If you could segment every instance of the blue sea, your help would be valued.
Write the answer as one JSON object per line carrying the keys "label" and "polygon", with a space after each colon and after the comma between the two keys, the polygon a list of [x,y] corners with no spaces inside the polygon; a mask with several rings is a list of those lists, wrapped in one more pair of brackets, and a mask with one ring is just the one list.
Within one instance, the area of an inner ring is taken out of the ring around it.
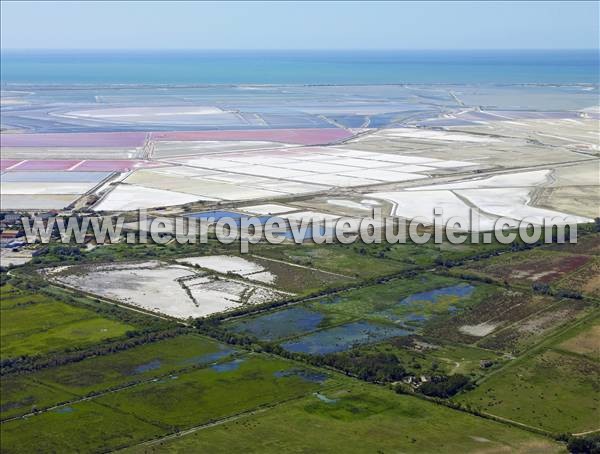
{"label": "blue sea", "polygon": [[379,84],[565,84],[599,84],[599,55],[597,50],[540,51],[309,51],[24,51],[2,50],[0,73],[2,84],[170,84]]}

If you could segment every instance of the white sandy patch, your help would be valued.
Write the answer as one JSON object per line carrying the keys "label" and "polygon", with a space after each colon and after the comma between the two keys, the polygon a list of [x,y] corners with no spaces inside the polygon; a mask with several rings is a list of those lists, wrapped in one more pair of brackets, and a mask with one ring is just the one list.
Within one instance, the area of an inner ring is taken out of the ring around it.
{"label": "white sandy patch", "polygon": [[0,206],[4,210],[25,210],[29,209],[36,210],[59,210],[65,208],[76,200],[80,195],[40,195],[6,194],[2,194],[0,197]]}
{"label": "white sandy patch", "polygon": [[457,168],[473,166],[479,165],[480,164],[470,162],[451,160],[444,160],[442,161],[429,162],[427,165],[432,167],[439,168]]}
{"label": "white sandy patch", "polygon": [[98,266],[82,273],[79,267],[74,274],[65,273],[70,267],[62,267],[58,272],[52,269],[46,270],[46,274],[54,279],[79,289],[151,311],[183,319],[190,317],[201,317],[231,309],[241,305],[267,302],[282,296],[280,292],[270,289],[232,280],[199,274],[187,267],[178,265],[170,265],[156,261],[147,262]]}
{"label": "white sandy patch", "polygon": [[248,275],[245,276],[246,278],[254,281],[261,282],[267,284],[275,284],[277,277],[276,275],[268,271],[264,271],[256,273],[255,273]]}
{"label": "white sandy patch", "polygon": [[213,170],[209,170],[196,168],[192,167],[182,166],[171,166],[169,167],[165,167],[153,169],[153,174],[172,176],[199,177],[203,177],[209,175],[213,175],[217,173]]}
{"label": "white sandy patch", "polygon": [[203,256],[178,259],[177,262],[199,267],[224,274],[235,274],[247,278],[247,279],[270,284],[276,282],[276,276],[268,271],[262,266],[257,263],[245,258],[234,256],[217,255],[215,256]]}
{"label": "white sandy patch", "polygon": [[364,178],[353,176],[329,174],[313,174],[306,177],[296,177],[295,180],[311,183],[321,184],[329,186],[345,187],[368,186],[366,185],[380,184],[381,182],[377,180]]}
{"label": "white sandy patch", "polygon": [[330,164],[347,166],[359,168],[363,169],[372,168],[384,167],[389,166],[389,162],[368,159],[350,158],[336,158],[329,161],[322,161]]}
{"label": "white sandy patch", "polygon": [[184,283],[191,293],[195,301],[202,316],[225,311],[247,304],[258,304],[272,301],[281,297],[281,294],[274,290],[257,287],[248,284],[235,281],[220,279],[214,279],[207,281],[202,279],[185,281]]}
{"label": "white sandy patch", "polygon": [[141,186],[121,184],[111,191],[99,204],[94,207],[94,211],[110,211],[133,210],[163,206],[180,205],[202,200],[218,200],[190,194],[150,188]]}
{"label": "white sandy patch", "polygon": [[299,209],[297,208],[280,204],[276,204],[267,204],[255,205],[251,206],[239,207],[238,210],[248,213],[256,215],[270,215],[284,213],[292,211]]}
{"label": "white sandy patch", "polygon": [[461,133],[456,133],[447,131],[406,128],[399,128],[397,129],[389,129],[382,131],[382,135],[389,137],[395,137],[422,140],[431,140],[457,142],[484,143],[499,143],[501,140],[491,137]]}
{"label": "white sandy patch", "polygon": [[243,275],[264,271],[264,268],[256,263],[241,257],[221,255],[216,255],[214,256],[208,256],[190,257],[178,259],[177,262],[209,269],[223,274],[232,273]]}
{"label": "white sandy patch", "polygon": [[384,161],[394,163],[407,164],[424,165],[428,166],[432,163],[436,162],[440,162],[443,160],[432,158],[415,156],[411,155],[385,154],[387,153],[371,153],[370,159]]}
{"label": "white sandy patch", "polygon": [[275,190],[262,189],[255,187],[246,187],[239,185],[227,184],[223,183],[221,186],[213,185],[209,187],[205,184],[196,190],[203,195],[203,200],[218,199],[235,201],[238,200],[242,201],[266,198],[280,197],[285,194],[285,191],[279,189]]}
{"label": "white sandy patch", "polygon": [[475,325],[464,325],[459,327],[459,331],[465,334],[477,337],[482,337],[487,335],[494,331],[498,324],[488,323],[490,322],[486,322]]}
{"label": "white sandy patch", "polygon": [[266,183],[274,181],[269,178],[262,177],[254,175],[239,174],[231,173],[221,173],[223,172],[197,178],[209,181],[215,181],[235,184],[250,185],[248,184]]}
{"label": "white sandy patch", "polygon": [[327,203],[331,205],[338,206],[360,210],[371,211],[371,206],[367,206],[361,203],[350,200],[344,199],[327,199]]}
{"label": "white sandy patch", "polygon": [[298,170],[306,172],[323,173],[338,173],[355,169],[352,167],[322,162],[300,161],[293,163],[284,165],[288,169]]}
{"label": "white sandy patch", "polygon": [[314,175],[310,172],[291,168],[276,167],[263,165],[253,165],[239,166],[238,167],[234,167],[227,169],[231,172],[253,175],[261,176],[269,178],[288,179],[294,179],[297,177],[304,177]]}
{"label": "white sandy patch", "polygon": [[27,263],[31,261],[33,257],[32,258],[33,251],[25,249],[18,251],[14,251],[8,248],[2,248],[0,251],[0,262],[3,267],[11,266],[19,266]]}
{"label": "white sandy patch", "polygon": [[381,202],[375,200],[367,199],[363,199],[360,203],[370,207],[381,206]]}
{"label": "white sandy patch", "polygon": [[381,154],[376,152],[357,150],[347,149],[343,149],[335,147],[325,148],[323,149],[326,153],[337,156],[342,156],[354,158],[358,158],[373,159],[373,156]]}
{"label": "white sandy patch", "polygon": [[295,161],[291,159],[278,157],[269,156],[267,151],[264,155],[242,156],[232,156],[228,154],[220,155],[221,159],[229,160],[238,164],[243,163],[253,164],[258,165],[266,164],[271,165],[282,165],[285,167],[286,164],[294,163]]}
{"label": "white sandy patch", "polygon": [[8,195],[11,194],[27,194],[38,195],[51,194],[82,194],[93,188],[98,183],[94,182],[89,183],[47,182],[3,182],[0,187],[2,194]]}
{"label": "white sandy patch", "polygon": [[[146,219],[143,223],[137,221],[124,223],[123,226],[124,229],[135,230],[150,232],[151,226],[154,219]],[[163,231],[172,233],[176,233],[175,226],[175,220],[172,218],[164,218],[165,222],[160,224]]]}
{"label": "white sandy patch", "polygon": [[203,315],[177,280],[195,275],[193,271],[181,267],[165,266],[145,268],[143,263],[125,266],[117,265],[110,267],[106,267],[84,274],[75,274],[58,277],[60,281],[88,292],[113,299],[151,311],[161,313],[178,318],[196,317]]}
{"label": "white sandy patch", "polygon": [[[434,216],[434,208],[441,208],[443,212],[442,220],[446,220],[456,215],[470,224],[470,207],[454,194],[449,191],[422,191],[414,192],[400,191],[398,192],[389,192],[371,193],[369,196],[383,199],[393,203],[394,207],[391,214],[408,219],[419,217],[427,224],[433,224]],[[481,214],[480,221],[479,230],[493,230],[495,220]],[[467,224],[461,230],[468,230],[471,226]]]}
{"label": "white sandy patch", "polygon": [[226,170],[233,167],[239,167],[241,163],[238,163],[224,159],[222,158],[226,155],[220,154],[222,155],[210,155],[213,156],[219,156],[217,157],[199,157],[197,158],[193,157],[172,159],[165,162],[172,162],[194,167],[216,170]]}
{"label": "white sandy patch", "polygon": [[131,107],[104,109],[97,109],[85,111],[74,111],[69,113],[72,115],[87,117],[99,118],[116,117],[164,116],[183,115],[200,115],[215,114],[223,112],[222,109],[212,106],[200,106],[187,108],[180,106],[175,107]]}
{"label": "white sandy patch", "polygon": [[244,151],[267,148],[278,148],[290,146],[291,145],[265,141],[220,141],[216,140],[198,141],[165,141],[161,140],[154,143],[154,157],[159,157],[213,153],[225,152]]}
{"label": "white sandy patch", "polygon": [[340,218],[340,216],[331,214],[311,211],[303,211],[301,212],[291,213],[279,215],[282,218],[290,220],[288,221],[305,222],[311,222],[316,223],[325,220],[334,220]]}
{"label": "white sandy patch", "polygon": [[290,156],[295,161],[308,161],[312,162],[317,161],[331,161],[334,155],[330,154],[312,153],[305,153],[303,154],[295,153]]}
{"label": "white sandy patch", "polygon": [[407,173],[413,173],[417,172],[422,173],[428,173],[437,169],[431,166],[416,165],[410,164],[400,164],[396,163],[392,166],[386,167],[385,170],[390,170],[402,172]]}
{"label": "white sandy patch", "polygon": [[547,182],[552,170],[545,169],[535,171],[527,172],[504,174],[494,176],[486,178],[475,178],[464,181],[452,183],[417,187],[406,189],[410,191],[429,190],[479,189],[482,188],[499,188],[520,187],[537,186]]}
{"label": "white sandy patch", "polygon": [[428,178],[427,176],[419,174],[400,172],[384,169],[365,169],[363,170],[357,170],[350,172],[344,172],[342,175],[354,177],[360,177],[387,182],[397,182]]}
{"label": "white sandy patch", "polygon": [[329,186],[305,183],[304,182],[280,180],[270,180],[272,181],[253,185],[259,188],[267,190],[276,191],[281,194],[296,195],[317,192],[329,189]]}
{"label": "white sandy patch", "polygon": [[[533,207],[529,205],[531,199],[530,194],[531,188],[503,188],[501,189],[474,189],[457,191],[457,193],[466,198],[485,212],[500,216],[509,217],[520,220],[526,217],[534,223],[541,224],[548,222],[555,218],[565,219],[568,214],[556,211]],[[578,216],[571,216],[572,221],[579,223],[592,222],[592,219]],[[558,222],[563,224],[566,222]]]}

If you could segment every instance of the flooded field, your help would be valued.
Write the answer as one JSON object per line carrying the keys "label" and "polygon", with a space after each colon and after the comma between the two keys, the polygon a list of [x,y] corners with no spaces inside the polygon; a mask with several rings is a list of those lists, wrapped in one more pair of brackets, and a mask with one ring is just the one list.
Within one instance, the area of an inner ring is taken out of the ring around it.
{"label": "flooded field", "polygon": [[303,307],[295,307],[271,313],[231,324],[229,329],[234,332],[252,335],[261,340],[272,341],[299,335],[316,330],[324,319],[324,315],[318,312],[309,310]]}
{"label": "flooded field", "polygon": [[461,281],[433,276],[423,275],[417,278],[393,280],[376,286],[363,288],[340,293],[332,297],[324,298],[315,303],[310,303],[306,306],[333,317],[348,316],[388,322],[411,329],[422,328],[431,318],[451,316],[477,304],[493,294],[493,288],[482,285],[471,285]]}
{"label": "flooded field", "polygon": [[380,341],[391,337],[406,336],[411,332],[397,327],[377,324],[368,322],[354,322],[310,334],[281,344],[283,348],[291,352],[294,352],[319,355],[347,350],[356,345]]}

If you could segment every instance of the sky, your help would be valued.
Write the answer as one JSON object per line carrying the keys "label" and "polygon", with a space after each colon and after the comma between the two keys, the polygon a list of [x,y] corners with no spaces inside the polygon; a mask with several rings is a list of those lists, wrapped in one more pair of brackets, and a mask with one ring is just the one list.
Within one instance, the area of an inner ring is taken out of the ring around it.
{"label": "sky", "polygon": [[6,49],[348,49],[565,49],[599,47],[599,2],[483,2],[216,2],[91,2],[13,1],[1,0],[1,48]]}

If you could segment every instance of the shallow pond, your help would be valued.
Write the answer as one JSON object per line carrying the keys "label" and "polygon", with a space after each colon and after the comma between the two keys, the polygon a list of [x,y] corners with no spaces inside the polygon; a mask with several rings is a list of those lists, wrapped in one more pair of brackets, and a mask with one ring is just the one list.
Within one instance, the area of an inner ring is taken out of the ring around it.
{"label": "shallow pond", "polygon": [[136,374],[142,373],[158,369],[161,367],[161,361],[157,359],[156,359],[140,365],[139,365],[133,369],[133,373]]}
{"label": "shallow pond", "polygon": [[451,296],[462,297],[469,297],[475,289],[475,287],[468,284],[461,283],[454,286],[446,287],[423,292],[413,294],[400,301],[399,304],[404,306],[409,305],[415,302],[419,302],[423,301],[427,302],[436,303],[443,297]]}
{"label": "shallow pond", "polygon": [[361,321],[346,324],[310,334],[288,342],[281,344],[282,347],[291,352],[297,352],[317,355],[344,351],[350,349],[353,345],[360,344],[377,342],[388,338],[409,335],[411,331],[397,327]]}
{"label": "shallow pond", "polygon": [[238,358],[231,361],[210,366],[211,368],[212,369],[220,373],[226,372],[230,372],[238,369],[241,363],[244,362],[244,359]]}
{"label": "shallow pond", "polygon": [[326,374],[318,372],[308,370],[304,369],[287,369],[289,370],[275,371],[273,375],[279,378],[288,377],[298,377],[306,381],[314,383],[322,383],[326,381],[328,377]]}
{"label": "shallow pond", "polygon": [[259,339],[268,341],[281,339],[306,333],[315,330],[324,318],[324,314],[301,307],[294,307],[235,323],[230,329],[235,332],[253,335]]}
{"label": "shallow pond", "polygon": [[[462,283],[456,285],[413,294],[401,300],[394,307],[379,313],[388,319],[400,324],[405,324],[409,326],[420,326],[430,318],[432,314],[422,307],[419,303],[423,303],[435,305],[443,298],[452,297],[466,298],[470,297],[476,287]],[[461,309],[454,304],[447,306],[447,312],[453,314]],[[408,312],[412,307],[415,307],[415,312]],[[440,311],[432,310],[438,313],[444,310],[441,306]]]}
{"label": "shallow pond", "polygon": [[219,351],[211,353],[208,353],[188,358],[180,362],[180,364],[191,365],[197,365],[208,364],[219,360],[237,351],[232,348],[221,346]]}

